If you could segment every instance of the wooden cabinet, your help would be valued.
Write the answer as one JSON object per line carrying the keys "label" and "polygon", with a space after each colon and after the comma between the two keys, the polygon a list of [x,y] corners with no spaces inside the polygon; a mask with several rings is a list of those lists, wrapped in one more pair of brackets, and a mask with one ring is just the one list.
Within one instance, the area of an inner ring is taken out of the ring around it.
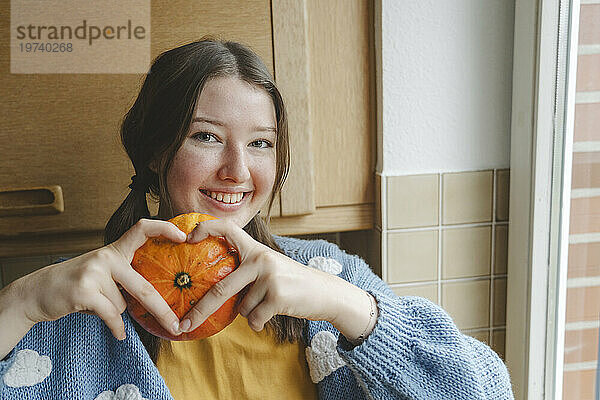
{"label": "wooden cabinet", "polygon": [[[372,31],[372,2],[362,1],[277,0],[221,1],[164,0],[151,2],[151,58],[165,50],[209,34],[246,43],[260,55],[274,74],[288,104],[294,158],[289,180],[273,213],[272,226],[275,233],[286,234],[367,229],[373,226],[373,195],[375,133],[374,58]],[[0,257],[82,251],[102,245],[101,232],[108,218],[125,197],[133,170],[119,142],[119,122],[133,102],[142,81],[142,74],[9,74],[9,40],[0,42],[0,110],[5,117],[0,122],[0,192],[0,232]],[[62,190],[64,211],[55,214],[3,216],[2,210],[11,206],[52,201],[51,194],[42,188],[57,186]],[[6,18],[0,28],[6,38],[11,36]],[[11,189],[38,188],[37,192],[8,193]],[[9,15],[9,3],[1,2],[2,14]]]}

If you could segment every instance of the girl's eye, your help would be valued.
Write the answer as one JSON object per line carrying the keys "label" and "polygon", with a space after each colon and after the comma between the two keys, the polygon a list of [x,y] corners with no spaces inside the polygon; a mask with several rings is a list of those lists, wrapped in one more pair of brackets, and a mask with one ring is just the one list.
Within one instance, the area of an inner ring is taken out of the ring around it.
{"label": "girl's eye", "polygon": [[264,148],[268,148],[273,147],[273,144],[270,142],[266,140],[261,139],[253,142],[252,143],[253,147]]}
{"label": "girl's eye", "polygon": [[192,138],[205,142],[210,142],[211,140],[209,139],[213,138],[217,139],[215,137],[213,134],[206,132],[200,132],[193,135],[192,134]]}

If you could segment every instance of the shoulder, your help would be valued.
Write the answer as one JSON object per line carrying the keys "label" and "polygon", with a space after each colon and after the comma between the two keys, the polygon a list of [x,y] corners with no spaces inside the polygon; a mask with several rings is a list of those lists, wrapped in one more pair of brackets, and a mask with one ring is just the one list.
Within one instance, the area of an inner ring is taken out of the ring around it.
{"label": "shoulder", "polygon": [[272,235],[275,241],[288,257],[292,258],[301,263],[306,264],[313,258],[318,256],[327,257],[341,258],[347,254],[335,244],[322,239],[310,240],[274,235]]}

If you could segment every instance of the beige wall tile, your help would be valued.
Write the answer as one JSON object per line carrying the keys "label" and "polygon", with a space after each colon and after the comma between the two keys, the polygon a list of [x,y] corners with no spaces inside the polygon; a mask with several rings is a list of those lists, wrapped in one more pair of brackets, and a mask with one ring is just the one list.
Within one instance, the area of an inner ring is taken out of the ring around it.
{"label": "beige wall tile", "polygon": [[497,225],[495,228],[495,238],[494,261],[494,273],[498,275],[507,273],[508,244],[508,225]]}
{"label": "beige wall tile", "polygon": [[491,348],[499,355],[501,359],[505,360],[505,342],[506,334],[505,330],[493,330],[492,335],[492,343]]}
{"label": "beige wall tile", "polygon": [[402,287],[392,287],[392,291],[399,296],[414,296],[423,297],[428,299],[437,304],[439,304],[438,295],[438,284],[433,284],[431,285],[425,285]]}
{"label": "beige wall tile", "polygon": [[484,227],[448,229],[443,231],[442,250],[442,278],[447,279],[487,275],[490,274],[491,242],[491,227]]}
{"label": "beige wall tile", "polygon": [[509,205],[510,185],[509,181],[510,177],[510,169],[504,169],[502,170],[497,170],[496,173],[496,218],[497,221],[508,221],[509,215]]}
{"label": "beige wall tile", "polygon": [[476,172],[448,173],[443,175],[443,195],[442,199],[443,215],[443,224],[458,224],[463,223],[486,222],[491,221],[492,213],[493,171],[478,171]]}
{"label": "beige wall tile", "polygon": [[506,295],[507,281],[506,277],[501,279],[494,279],[494,302],[493,306],[494,310],[493,319],[493,326],[502,326],[506,325]]}
{"label": "beige wall tile", "polygon": [[489,332],[487,331],[488,330],[484,331],[479,330],[473,331],[465,330],[467,331],[463,331],[463,333],[489,345],[490,345],[489,336]]}
{"label": "beige wall tile", "polygon": [[489,312],[490,308],[489,304],[490,280],[479,281],[450,283],[442,283],[442,306],[450,315],[454,320],[459,329],[468,329],[485,328],[489,327]]}
{"label": "beige wall tile", "polygon": [[387,253],[388,283],[399,283],[432,280],[437,279],[438,249],[438,234],[437,230],[432,230],[428,231],[406,232],[391,232],[387,234]]}
{"label": "beige wall tile", "polygon": [[397,176],[387,177],[387,229],[414,227],[422,227],[439,225],[439,201],[439,174],[431,174],[429,175]]}

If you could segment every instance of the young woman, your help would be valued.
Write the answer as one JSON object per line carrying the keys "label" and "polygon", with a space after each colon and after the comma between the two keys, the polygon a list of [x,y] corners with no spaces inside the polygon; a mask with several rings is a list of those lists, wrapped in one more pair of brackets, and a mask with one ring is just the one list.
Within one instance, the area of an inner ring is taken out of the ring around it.
{"label": "young woman", "polygon": [[[269,208],[285,180],[289,163],[286,111],[280,94],[260,58],[241,44],[205,39],[167,51],[154,61],[137,99],[122,123],[121,138],[135,169],[130,193],[106,225],[105,247],[41,269],[12,283],[0,291],[0,395],[1,399],[63,398],[113,399],[227,399],[231,398],[290,399],[506,399],[513,398],[507,369],[497,355],[483,343],[460,333],[450,317],[438,306],[420,297],[397,297],[359,257],[348,255],[336,246],[323,240],[309,241],[271,235],[259,211],[265,204]],[[150,237],[162,236],[176,242],[197,243],[208,235],[223,236],[239,250],[241,266],[210,290],[181,321],[151,285],[130,267],[134,252]],[[248,290],[241,303],[241,316],[219,334],[203,340],[168,342],[148,334],[127,315],[122,289],[135,296],[168,331],[176,335],[195,329],[226,300],[247,286]],[[203,222],[188,236],[165,220],[188,211],[207,213],[220,219]],[[159,215],[151,219],[146,202],[147,191],[159,200]]]}

